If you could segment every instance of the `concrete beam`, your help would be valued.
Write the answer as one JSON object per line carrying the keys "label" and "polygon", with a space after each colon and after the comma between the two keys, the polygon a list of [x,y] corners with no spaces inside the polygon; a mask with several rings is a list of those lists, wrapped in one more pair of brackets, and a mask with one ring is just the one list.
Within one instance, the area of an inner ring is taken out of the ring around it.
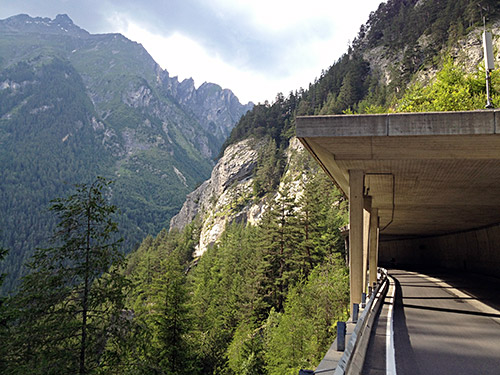
{"label": "concrete beam", "polygon": [[363,290],[363,234],[364,230],[363,221],[363,215],[364,202],[363,195],[364,191],[363,184],[363,180],[364,172],[360,170],[349,170],[349,220],[350,224],[349,235],[349,250],[350,284],[350,302],[351,311],[353,311],[353,304],[356,303],[360,304]]}
{"label": "concrete beam", "polygon": [[298,138],[304,146],[318,162],[325,172],[332,180],[348,199],[349,190],[348,185],[348,172],[341,170],[338,166],[332,153],[326,150],[320,146],[316,144],[313,140],[309,140]]}
{"label": "concrete beam", "polygon": [[499,130],[496,125],[500,111],[496,110],[479,111],[443,112],[358,115],[312,116],[296,117],[296,131],[297,137],[329,137],[398,136],[453,135],[498,134]]}
{"label": "concrete beam", "polygon": [[384,229],[381,235],[404,235],[408,236],[437,235],[472,229],[500,223],[500,171],[500,110],[487,111],[339,116],[304,117],[297,120],[297,134],[305,145],[348,198],[348,170],[363,170],[365,174],[365,187],[372,198],[372,206],[379,209],[380,227]]}

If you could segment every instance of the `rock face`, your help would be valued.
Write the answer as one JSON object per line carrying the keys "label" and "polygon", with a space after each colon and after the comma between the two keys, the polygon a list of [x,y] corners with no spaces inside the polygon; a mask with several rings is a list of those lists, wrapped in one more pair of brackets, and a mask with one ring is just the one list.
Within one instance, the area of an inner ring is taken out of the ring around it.
{"label": "rock face", "polygon": [[[250,102],[244,105],[240,103],[238,99],[230,89],[223,89],[217,84],[204,82],[197,90],[192,79],[186,79],[181,82],[178,81],[177,77],[169,77],[168,74],[162,77],[162,83],[167,89],[169,94],[174,98],[188,111],[197,119],[205,132],[212,135],[218,149],[229,135],[233,127],[248,110],[252,109],[254,104]],[[210,155],[214,157],[218,155]]]}
{"label": "rock face", "polygon": [[233,222],[248,222],[254,224],[260,220],[264,209],[264,203],[253,200],[253,172],[257,164],[258,153],[263,143],[257,143],[251,139],[246,139],[236,144],[229,146],[212,171],[211,178],[206,181],[188,196],[179,214],[173,217],[170,223],[170,229],[181,229],[192,221],[199,215],[202,222],[202,227],[200,239],[195,255],[199,256],[209,247],[213,245],[225,229],[226,225]]}
{"label": "rock face", "polygon": [[[218,156],[220,148],[234,126],[244,113],[253,107],[253,103],[241,104],[232,91],[213,83],[204,83],[196,90],[193,79],[186,79],[181,82],[159,66],[141,44],[129,40],[120,34],[91,34],[77,26],[66,14],[60,14],[54,19],[38,17],[34,18],[23,14],[0,20],[0,35],[9,38],[5,44],[0,46],[0,70],[26,60],[48,61],[56,56],[68,60],[82,77],[88,94],[97,112],[105,123],[109,123],[118,137],[125,127],[133,127],[151,117],[158,119],[157,124],[152,124],[151,129],[159,128],[158,124],[164,123],[163,130],[168,129],[166,143],[182,144],[184,148],[191,146],[206,159],[212,159]],[[116,108],[123,104],[128,108]],[[49,52],[52,48],[55,52]]]}
{"label": "rock face", "polygon": [[10,17],[0,24],[0,32],[9,32],[22,30],[29,33],[46,34],[54,34],[52,35],[63,34],[75,36],[82,38],[85,38],[91,36],[88,32],[75,25],[71,19],[65,14],[58,14],[54,20],[40,17],[33,18],[26,14],[21,14],[21,15]]}
{"label": "rock face", "polygon": [[[400,74],[405,68],[402,64],[402,58],[407,51],[408,45],[397,53],[389,52],[389,47],[381,45],[370,49],[365,49],[363,53],[363,59],[369,62],[371,70],[378,73],[379,79],[386,85],[390,84],[395,78],[394,74]],[[459,64],[465,67],[467,72],[470,73],[477,71],[477,66],[483,62],[482,28],[474,28],[463,38],[458,41],[456,45],[450,47],[448,53]],[[428,63],[415,72],[415,79],[423,84],[427,84],[435,77],[439,66]],[[415,51],[421,51],[416,54],[420,60],[418,65],[424,61],[425,54],[422,51],[432,47],[436,43],[432,36],[424,33],[418,40]],[[493,24],[489,30],[493,35],[493,47],[495,55],[495,61],[500,60],[500,20]],[[414,6],[419,6],[420,1]]]}
{"label": "rock face", "polygon": [[[3,194],[10,199],[0,199],[0,243],[8,248],[15,249],[5,263],[9,269],[20,270],[23,259],[29,258],[33,249],[42,243],[51,227],[41,229],[39,223],[49,222],[44,213],[51,197],[64,196],[73,183],[86,183],[92,174],[105,176],[113,180],[113,203],[120,207],[119,224],[125,235],[124,248],[131,251],[147,234],[156,234],[170,222],[171,217],[179,211],[187,194],[209,176],[221,146],[237,121],[253,104],[242,105],[232,92],[215,84],[205,83],[197,89],[190,78],[181,82],[159,66],[142,46],[119,34],[91,34],[75,25],[67,15],[59,15],[54,19],[18,15],[0,21],[0,98],[0,138],[6,147],[0,147],[0,157],[3,161],[0,182]],[[18,167],[20,153],[29,161],[30,168]],[[28,141],[31,137],[44,146],[34,148]],[[45,173],[58,165],[57,177]],[[29,209],[13,202],[29,201]],[[4,285],[13,285],[16,272]],[[67,187],[61,187],[57,181],[67,181]],[[36,218],[27,211],[40,213]],[[30,233],[30,240],[26,241],[26,233]],[[1,263],[0,274],[5,271]]]}
{"label": "rock face", "polygon": [[[255,225],[259,223],[265,211],[268,207],[267,200],[255,196],[253,191],[254,175],[260,149],[264,146],[265,141],[257,142],[252,139],[246,139],[227,148],[224,154],[212,171],[211,178],[205,182],[194,191],[187,195],[187,199],[179,213],[171,219],[170,229],[182,229],[198,217],[201,221],[200,241],[196,249],[195,256],[201,256],[209,247],[213,246],[222,234],[228,224],[235,222]],[[288,181],[289,192],[297,199],[301,197],[304,175],[302,161],[305,150],[299,140],[293,136],[286,152],[286,161],[287,167],[282,179]],[[274,192],[267,198],[275,199],[279,196],[279,192]],[[281,181],[279,191],[284,182]]]}
{"label": "rock face", "polygon": [[185,100],[179,98],[180,101],[184,101],[187,106],[191,108],[196,117],[200,119],[200,123],[204,129],[215,136],[219,140],[225,140],[229,135],[232,129],[232,125],[228,126],[230,124],[234,124],[238,122],[242,114],[245,113],[253,107],[253,102],[242,106],[237,97],[233,94],[231,90],[223,89],[218,85],[205,82],[197,89],[189,99]]}

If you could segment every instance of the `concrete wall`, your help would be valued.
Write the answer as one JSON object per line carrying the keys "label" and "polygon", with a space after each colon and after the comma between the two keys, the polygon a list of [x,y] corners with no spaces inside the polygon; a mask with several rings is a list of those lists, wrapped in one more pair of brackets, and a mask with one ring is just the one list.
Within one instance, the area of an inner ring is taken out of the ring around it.
{"label": "concrete wall", "polygon": [[440,267],[456,269],[463,269],[474,272],[479,272],[496,276],[500,276],[500,224],[494,226],[463,232],[439,236],[402,240],[387,240],[381,239],[379,250],[379,264],[389,264],[393,258],[398,266],[411,266]]}

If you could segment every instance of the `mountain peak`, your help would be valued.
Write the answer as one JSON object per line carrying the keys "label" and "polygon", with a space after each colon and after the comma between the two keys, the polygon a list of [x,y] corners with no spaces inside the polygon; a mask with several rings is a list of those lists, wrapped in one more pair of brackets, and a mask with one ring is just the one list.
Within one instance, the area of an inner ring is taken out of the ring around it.
{"label": "mountain peak", "polygon": [[90,34],[85,30],[75,25],[70,17],[66,14],[58,14],[54,20],[47,17],[32,17],[27,14],[19,14],[0,21],[0,31],[10,33],[31,33],[59,35],[67,35],[79,37],[88,37]]}
{"label": "mountain peak", "polygon": [[74,23],[70,17],[66,14],[58,14],[54,20],[53,22],[57,23],[58,25],[62,25],[75,26]]}

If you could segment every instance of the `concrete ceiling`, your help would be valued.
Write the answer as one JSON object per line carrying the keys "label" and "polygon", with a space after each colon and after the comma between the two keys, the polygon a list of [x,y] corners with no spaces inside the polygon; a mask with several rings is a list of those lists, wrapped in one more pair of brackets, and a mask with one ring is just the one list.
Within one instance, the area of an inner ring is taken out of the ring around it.
{"label": "concrete ceiling", "polygon": [[298,117],[296,123],[296,135],[346,195],[349,196],[349,170],[363,170],[365,174],[365,192],[372,197],[372,206],[379,209],[381,235],[410,236],[434,235],[462,231],[500,223],[500,111],[484,111],[342,116],[320,116]]}

